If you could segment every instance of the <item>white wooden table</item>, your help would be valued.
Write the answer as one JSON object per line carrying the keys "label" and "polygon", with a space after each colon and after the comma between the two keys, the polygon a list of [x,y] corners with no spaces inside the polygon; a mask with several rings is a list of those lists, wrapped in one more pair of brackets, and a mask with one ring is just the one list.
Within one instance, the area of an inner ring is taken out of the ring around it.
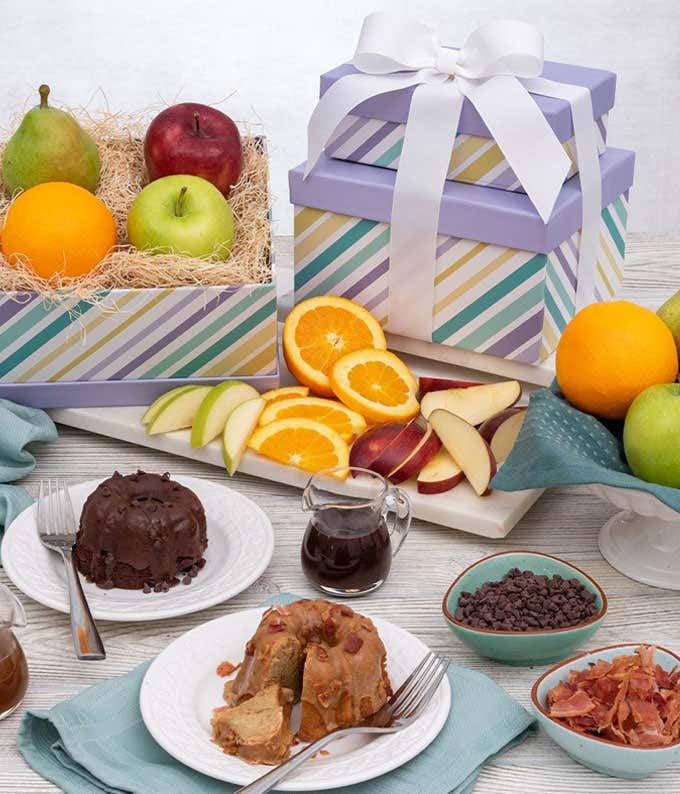
{"label": "white wooden table", "polygon": [[[461,567],[486,554],[507,549],[535,549],[563,557],[590,572],[604,587],[610,599],[609,617],[593,641],[596,647],[624,641],[656,642],[680,650],[680,592],[656,590],[624,578],[606,564],[597,550],[597,531],[615,510],[578,487],[557,489],[545,494],[504,541],[492,541],[417,521],[393,567],[390,578],[381,590],[361,601],[360,607],[410,629],[433,649],[452,654],[458,663],[487,673],[527,707],[531,685],[542,669],[506,667],[480,658],[456,640],[442,620],[440,604],[447,587]],[[229,483],[257,502],[269,514],[276,531],[276,551],[270,568],[248,591],[229,602],[194,615],[147,624],[100,623],[100,629],[109,655],[105,662],[77,662],[73,656],[68,618],[23,598],[31,625],[18,632],[29,660],[31,683],[22,709],[0,725],[0,793],[25,794],[58,790],[28,768],[16,748],[16,732],[25,707],[45,709],[103,679],[124,674],[140,662],[153,656],[184,631],[217,616],[256,605],[268,596],[283,591],[314,596],[299,567],[299,548],[305,521],[299,510],[300,493],[289,487],[238,475]],[[628,782],[605,777],[580,767],[542,735],[506,754],[483,770],[475,794],[504,794],[508,792],[680,792],[680,770],[676,765],[643,782]],[[217,468],[62,427],[58,442],[36,448],[39,466],[24,484],[34,491],[39,478],[58,475],[74,481],[108,477],[115,468],[126,472],[138,468],[224,480],[224,473]],[[625,296],[655,308],[680,285],[680,240],[653,240],[637,237],[629,243]],[[280,240],[279,248],[285,261],[290,245]],[[8,582],[0,570],[0,582]]]}

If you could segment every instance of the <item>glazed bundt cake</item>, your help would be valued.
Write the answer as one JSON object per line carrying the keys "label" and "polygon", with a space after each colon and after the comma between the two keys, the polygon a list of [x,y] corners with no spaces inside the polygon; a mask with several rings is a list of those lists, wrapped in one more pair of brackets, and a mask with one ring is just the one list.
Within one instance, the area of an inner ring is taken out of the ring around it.
{"label": "glazed bundt cake", "polygon": [[207,546],[206,518],[202,504],[194,492],[171,479],[169,474],[159,475],[140,471],[124,477],[117,472],[98,486],[85,502],[76,539],[75,558],[78,569],[90,581],[105,589],[117,588],[165,591],[181,580],[187,585],[206,563],[203,556]]}
{"label": "glazed bundt cake", "polygon": [[304,599],[286,605],[271,607],[264,614],[256,632],[246,645],[245,655],[236,677],[225,685],[224,699],[231,706],[246,702],[274,684],[292,691],[294,701],[302,703],[298,738],[304,741],[313,741],[340,727],[356,725],[379,710],[392,692],[386,669],[386,650],[372,621],[346,606],[319,599],[314,600]]}

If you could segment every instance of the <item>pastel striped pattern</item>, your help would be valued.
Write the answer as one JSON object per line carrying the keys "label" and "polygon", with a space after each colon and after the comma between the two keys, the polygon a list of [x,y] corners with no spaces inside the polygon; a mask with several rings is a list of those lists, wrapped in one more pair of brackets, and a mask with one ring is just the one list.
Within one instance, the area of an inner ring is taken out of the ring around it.
{"label": "pastel striped pattern", "polygon": [[96,304],[71,300],[58,304],[44,302],[35,293],[17,294],[0,293],[0,382],[18,383],[80,381],[110,381],[161,378],[192,378],[273,374],[277,369],[276,332],[276,287],[274,283],[223,288],[186,287],[170,289],[115,290],[102,294]]}
{"label": "pastel striped pattern", "polygon": [[[334,158],[394,169],[398,168],[406,125],[350,115],[336,129],[326,149],[326,153]],[[525,192],[494,140],[460,133],[455,139],[448,180],[494,187],[512,191]],[[606,113],[595,122],[600,155],[605,151],[608,118]],[[578,170],[574,139],[567,140],[563,145],[572,162],[571,168],[566,178],[573,176]]]}
{"label": "pastel striped pattern", "polygon": [[[539,363],[554,350],[562,330],[574,312],[579,231],[548,255],[441,235],[438,239],[432,338],[425,340],[531,364]],[[297,207],[295,213],[295,302],[316,295],[331,293],[355,300],[367,308],[385,325],[388,319],[389,225],[310,208]],[[612,299],[622,284],[627,214],[627,195],[622,195],[602,212],[596,289],[598,300]]]}

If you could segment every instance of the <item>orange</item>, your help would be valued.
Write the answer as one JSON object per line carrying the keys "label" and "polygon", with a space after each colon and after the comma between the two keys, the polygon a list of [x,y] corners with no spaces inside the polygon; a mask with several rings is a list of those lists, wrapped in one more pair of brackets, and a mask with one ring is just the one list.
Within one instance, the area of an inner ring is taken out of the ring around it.
{"label": "orange", "polygon": [[622,420],[635,396],[651,385],[674,382],[678,373],[678,355],[672,334],[663,321],[652,311],[627,301],[611,301],[590,305],[579,311],[566,327],[557,347],[556,360],[556,375],[559,386],[567,399],[578,409],[605,419]]}
{"label": "orange", "polygon": [[87,190],[74,184],[62,182],[48,182],[37,185],[22,193],[13,201],[7,213],[2,234],[2,251],[11,266],[23,261],[42,277],[49,278],[56,273],[66,277],[78,277],[86,274],[96,266],[116,243],[116,228],[114,219],[104,203]]}
{"label": "orange", "polygon": [[260,416],[259,425],[265,425],[276,420],[286,418],[303,418],[312,419],[328,426],[335,430],[346,442],[365,432],[367,425],[363,416],[335,400],[312,397],[295,398],[276,400],[267,405]]}
{"label": "orange", "polygon": [[272,389],[261,394],[262,398],[267,401],[275,401],[292,397],[306,397],[309,393],[309,388],[305,386],[292,386],[288,387],[283,387]]}
{"label": "orange", "polygon": [[416,380],[403,362],[394,354],[388,351],[366,348],[349,353],[336,361],[330,372],[330,382],[336,396],[346,405],[373,422],[383,422],[391,420],[405,421],[417,415],[419,411],[419,404],[416,397],[418,388]]}
{"label": "orange", "polygon": [[[290,418],[277,420],[258,428],[251,437],[248,443],[249,447],[267,458],[313,473],[327,469],[349,466],[349,448],[346,442],[331,428],[320,422],[308,419]],[[333,475],[344,480],[349,472],[341,471]]]}
{"label": "orange", "polygon": [[304,300],[294,308],[285,321],[283,333],[283,350],[286,362],[291,373],[302,384],[308,386],[317,394],[328,397],[333,397],[328,375],[333,364],[342,356],[354,350],[370,347],[386,349],[385,336],[379,323],[367,310],[350,300],[339,297],[325,295]]}

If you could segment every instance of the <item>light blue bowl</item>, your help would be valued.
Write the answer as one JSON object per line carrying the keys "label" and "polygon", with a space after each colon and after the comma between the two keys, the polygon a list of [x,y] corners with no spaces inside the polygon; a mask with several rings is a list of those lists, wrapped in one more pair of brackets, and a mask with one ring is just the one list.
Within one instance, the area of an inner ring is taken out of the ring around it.
{"label": "light blue bowl", "polygon": [[[634,747],[593,736],[584,735],[549,718],[546,704],[548,691],[567,677],[571,669],[583,670],[589,663],[602,659],[609,661],[618,656],[633,653],[640,643],[610,646],[581,654],[560,663],[543,674],[533,686],[531,695],[532,705],[540,725],[550,738],[579,763],[595,771],[619,778],[638,779],[644,778],[680,759],[680,741],[659,748]],[[669,670],[680,664],[680,656],[657,646],[656,661],[662,668]]]}
{"label": "light blue bowl", "polygon": [[[585,645],[604,620],[607,609],[607,601],[605,593],[595,580],[573,565],[550,555],[531,551],[509,551],[487,556],[465,569],[454,581],[444,597],[443,608],[444,617],[453,633],[466,644],[481,655],[506,664],[518,666],[546,665],[565,659],[579,646]],[[471,627],[457,620],[455,614],[460,596],[463,591],[474,591],[486,581],[500,581],[507,572],[515,567],[521,570],[530,570],[538,575],[561,575],[564,579],[576,578],[596,595],[597,614],[585,622],[568,628],[519,632]]]}

